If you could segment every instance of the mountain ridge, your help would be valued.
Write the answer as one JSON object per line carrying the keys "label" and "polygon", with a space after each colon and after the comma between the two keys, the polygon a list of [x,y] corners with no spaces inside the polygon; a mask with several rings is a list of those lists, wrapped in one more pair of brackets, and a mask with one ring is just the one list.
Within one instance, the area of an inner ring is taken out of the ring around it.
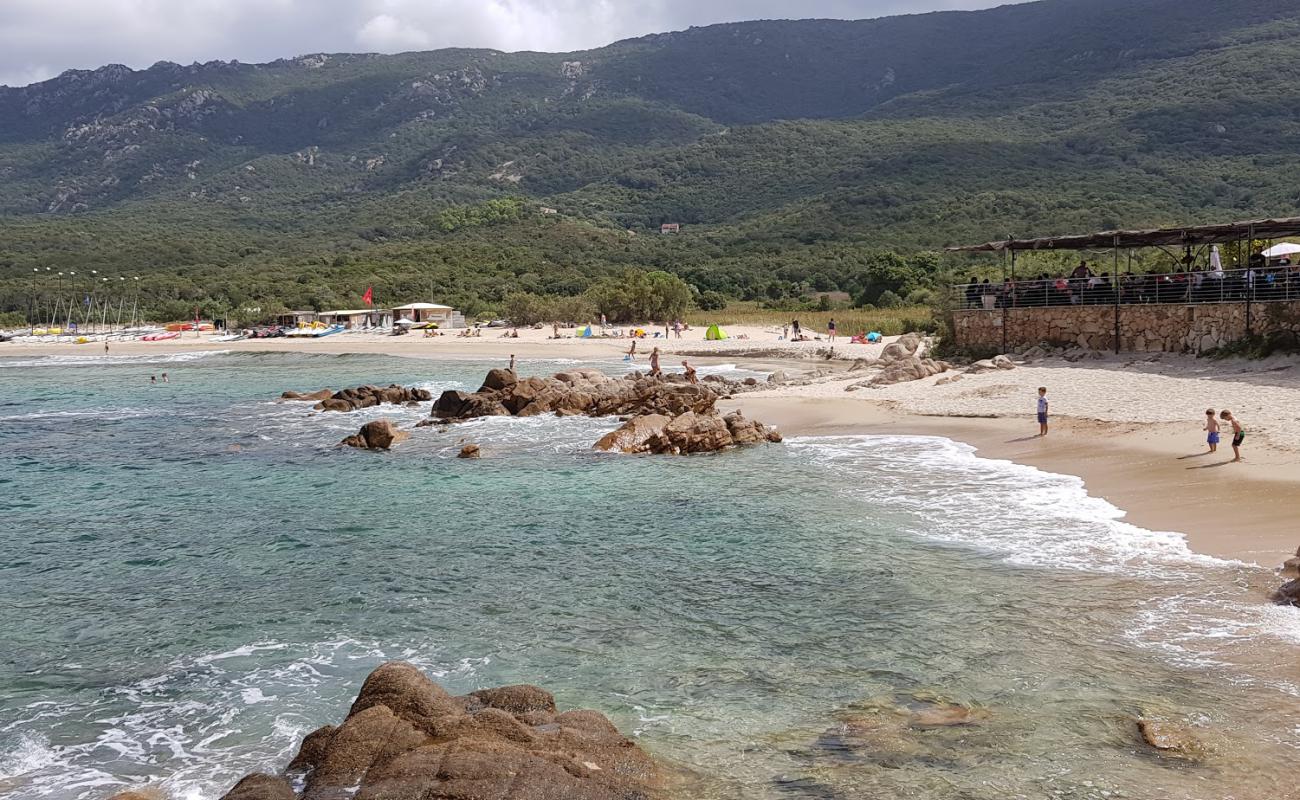
{"label": "mountain ridge", "polygon": [[[24,269],[91,261],[115,268],[131,262],[199,274],[301,273],[303,265],[376,259],[397,248],[457,260],[467,239],[500,238],[512,257],[534,265],[564,255],[549,245],[599,230],[597,252],[563,265],[562,289],[627,265],[663,266],[740,297],[764,290],[773,257],[816,273],[827,249],[849,265],[819,283],[851,291],[860,254],[884,248],[909,251],[995,237],[1294,213],[1300,196],[1300,67],[1287,54],[1300,46],[1300,8],[1282,0],[1235,2],[1229,15],[1213,0],[1042,0],[981,11],[949,11],[857,21],[812,20],[729,23],[629,39],[573,54],[457,49],[397,54],[311,54],[254,65],[232,62],[73,71],[28,88],[0,88],[0,257],[0,282]],[[554,219],[499,222],[491,231],[443,230],[437,219],[446,209],[510,197],[560,211]],[[447,289],[499,295],[482,276],[466,275]],[[687,225],[685,238],[642,236],[666,221]],[[689,250],[707,236],[710,261]],[[813,280],[783,277],[792,293]],[[465,268],[500,277],[498,266]],[[310,280],[333,281],[319,269]]]}

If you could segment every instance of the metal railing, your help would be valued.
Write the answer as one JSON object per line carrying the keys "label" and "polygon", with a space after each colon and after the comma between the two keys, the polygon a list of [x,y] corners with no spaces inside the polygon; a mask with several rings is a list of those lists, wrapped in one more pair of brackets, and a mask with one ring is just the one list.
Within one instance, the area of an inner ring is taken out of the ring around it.
{"label": "metal railing", "polygon": [[1167,273],[1127,273],[1117,276],[1103,275],[1084,277],[1023,278],[1013,281],[952,284],[959,308],[993,310],[1007,308],[1027,308],[1084,305],[1187,304],[1244,302],[1300,301],[1300,265],[1214,272],[1202,271]]}

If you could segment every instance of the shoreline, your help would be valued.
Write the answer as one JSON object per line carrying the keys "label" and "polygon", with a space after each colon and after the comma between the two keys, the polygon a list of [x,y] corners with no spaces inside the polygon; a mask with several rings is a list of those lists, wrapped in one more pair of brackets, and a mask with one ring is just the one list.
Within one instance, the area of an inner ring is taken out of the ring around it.
{"label": "shoreline", "polygon": [[[1079,380],[1096,383],[1104,371],[1114,373],[1122,386],[1147,380],[1161,392],[1169,376],[1121,370],[1134,363],[1089,363],[975,376],[954,386],[934,387],[930,379],[849,394],[843,380],[806,387],[774,387],[719,402],[724,411],[736,408],[788,435],[906,435],[941,436],[971,445],[981,457],[1006,460],[1082,479],[1087,492],[1123,510],[1125,521],[1145,529],[1182,533],[1194,553],[1252,563],[1271,571],[1295,553],[1300,537],[1293,509],[1300,505],[1300,465],[1288,444],[1266,426],[1248,440],[1245,463],[1228,464],[1232,451],[1225,445],[1212,457],[1194,437],[1194,421],[1108,421],[1109,407],[1054,414],[1051,435],[1040,440],[1032,417],[1002,412],[1010,380],[1058,383],[1066,373],[1081,374]],[[204,337],[157,342],[114,342],[107,358],[213,351],[384,355],[435,360],[496,360],[516,355],[525,371],[529,361],[622,361],[629,339],[545,339],[546,331],[520,330],[520,339],[504,338],[494,331],[481,338],[343,335],[317,340],[274,339],[213,342]],[[781,343],[764,329],[740,329],[749,338],[706,343],[697,329],[681,340],[638,340],[638,355],[660,345],[670,369],[676,367],[674,351],[687,349],[700,365],[730,363],[753,370],[798,369],[877,356],[883,345],[836,345],[836,362],[821,357],[827,342]],[[81,355],[104,358],[102,344],[8,344],[0,345],[0,358]],[[1278,367],[1257,367],[1259,392],[1279,392],[1270,382]],[[959,408],[977,402],[987,405],[990,397],[1000,402],[992,413]],[[1234,374],[1211,388],[1242,387],[1241,378]],[[935,398],[949,391],[947,407]],[[1200,374],[1176,380],[1204,381]]]}
{"label": "shoreline", "polygon": [[[1300,536],[1294,524],[1294,509],[1300,501],[1300,470],[1284,452],[1256,447],[1245,464],[1227,464],[1222,450],[1213,456],[1190,455],[1162,425],[1136,424],[1107,436],[1108,423],[1057,416],[1046,439],[1036,437],[1037,423],[1027,415],[1024,419],[917,415],[891,408],[889,403],[862,399],[831,399],[742,395],[719,404],[726,411],[740,407],[745,414],[777,427],[786,435],[830,436],[843,435],[940,436],[972,446],[980,457],[1008,461],[1081,479],[1088,494],[1105,500],[1124,512],[1123,521],[1148,530],[1180,533],[1194,553],[1254,564],[1272,571],[1295,552]],[[1227,468],[1235,470],[1230,489],[1221,484]]]}

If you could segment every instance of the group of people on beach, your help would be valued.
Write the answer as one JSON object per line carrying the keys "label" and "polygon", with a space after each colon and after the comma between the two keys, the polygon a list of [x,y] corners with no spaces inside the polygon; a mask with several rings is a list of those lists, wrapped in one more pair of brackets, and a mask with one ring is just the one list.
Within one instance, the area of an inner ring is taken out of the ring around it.
{"label": "group of people on beach", "polygon": [[[1230,410],[1225,409],[1219,412],[1217,418],[1215,408],[1206,409],[1206,421],[1203,429],[1207,434],[1208,453],[1217,452],[1217,447],[1220,441],[1221,425],[1230,425],[1233,436],[1231,442],[1234,455],[1232,462],[1240,462],[1242,459],[1240,450],[1246,434],[1243,424]],[[1049,428],[1049,404],[1046,387],[1038,387],[1037,416],[1040,437],[1047,436]]]}

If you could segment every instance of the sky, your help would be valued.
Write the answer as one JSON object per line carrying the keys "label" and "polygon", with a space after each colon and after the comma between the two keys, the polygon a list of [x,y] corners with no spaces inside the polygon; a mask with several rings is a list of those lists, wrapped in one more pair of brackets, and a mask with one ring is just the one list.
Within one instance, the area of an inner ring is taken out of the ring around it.
{"label": "sky", "polygon": [[114,62],[141,69],[161,60],[187,63],[230,59],[253,63],[318,52],[398,52],[452,47],[484,47],[505,50],[569,51],[601,46],[623,38],[721,22],[756,19],[817,17],[855,19],[939,10],[983,8],[998,4],[998,0],[0,0],[0,85],[21,86],[52,77],[67,69],[91,69]]}

